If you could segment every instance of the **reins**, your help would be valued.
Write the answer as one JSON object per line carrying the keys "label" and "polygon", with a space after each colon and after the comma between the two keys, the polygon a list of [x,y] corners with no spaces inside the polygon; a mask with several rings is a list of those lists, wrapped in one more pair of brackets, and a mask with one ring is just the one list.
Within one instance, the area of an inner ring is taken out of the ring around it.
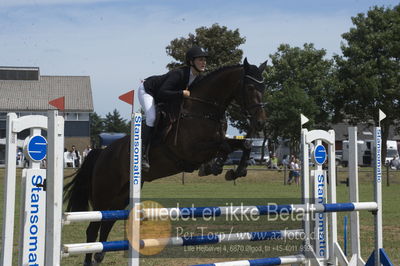
{"label": "reins", "polygon": [[186,99],[194,101],[196,101],[210,105],[211,105],[217,108],[219,107],[218,103],[209,101],[207,100],[202,99],[197,97],[189,96],[190,97],[186,97]]}
{"label": "reins", "polygon": [[[220,123],[222,114],[220,104],[216,102],[192,96],[187,96],[189,97],[185,97],[180,106],[178,119],[177,122],[177,127],[175,132],[174,141],[174,145],[177,145],[177,141],[180,124],[180,120],[183,118],[193,118],[213,120]],[[264,79],[260,80],[248,74],[243,69],[243,75],[241,81],[240,87],[242,96],[241,98],[242,104],[246,111],[247,115],[251,115],[250,111],[256,108],[261,108],[266,104],[262,103],[249,104],[246,97],[245,79],[248,79],[258,84],[264,84]],[[215,115],[214,113],[208,114],[201,114],[185,113],[183,112],[184,100],[187,100],[197,102],[211,106],[219,110]],[[262,92],[259,88],[255,88],[259,91]]]}

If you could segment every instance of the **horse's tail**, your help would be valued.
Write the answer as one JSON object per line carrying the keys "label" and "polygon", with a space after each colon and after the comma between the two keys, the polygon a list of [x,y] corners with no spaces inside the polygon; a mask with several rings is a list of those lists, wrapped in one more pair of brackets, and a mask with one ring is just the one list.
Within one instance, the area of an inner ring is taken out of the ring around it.
{"label": "horse's tail", "polygon": [[89,196],[91,192],[91,179],[93,172],[94,167],[97,160],[102,150],[103,149],[92,149],[88,154],[78,171],[77,171],[73,180],[64,186],[64,202],[68,201],[66,211],[85,211],[89,209]]}

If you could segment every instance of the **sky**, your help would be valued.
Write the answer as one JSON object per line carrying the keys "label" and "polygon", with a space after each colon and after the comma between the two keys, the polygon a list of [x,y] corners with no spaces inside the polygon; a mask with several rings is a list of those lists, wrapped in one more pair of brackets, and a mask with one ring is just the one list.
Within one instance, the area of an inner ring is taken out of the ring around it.
{"label": "sky", "polygon": [[[359,13],[366,13],[372,5],[391,7],[399,4],[399,0],[221,0],[185,1],[179,0],[0,0],[0,66],[18,66],[39,67],[41,75],[90,76],[95,112],[103,117],[116,108],[124,119],[130,119],[131,106],[119,100],[119,96],[138,87],[141,80],[152,75],[165,73],[167,64],[174,59],[166,54],[165,47],[175,38],[186,37],[196,29],[203,26],[208,27],[215,23],[232,30],[239,29],[241,36],[246,38],[246,43],[240,46],[250,63],[258,65],[276,52],[279,45],[283,43],[300,47],[305,43],[313,43],[317,49],[326,49],[328,57],[341,53],[340,45],[343,40],[340,35],[349,31],[352,26],[351,18]],[[135,111],[140,107],[135,98]],[[230,129],[228,133],[237,134],[235,130]]]}

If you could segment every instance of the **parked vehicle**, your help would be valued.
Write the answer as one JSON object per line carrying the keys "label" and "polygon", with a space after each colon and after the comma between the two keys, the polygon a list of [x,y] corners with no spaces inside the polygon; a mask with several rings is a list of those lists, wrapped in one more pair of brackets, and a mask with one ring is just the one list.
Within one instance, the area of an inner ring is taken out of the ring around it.
{"label": "parked vehicle", "polygon": [[[252,165],[257,164],[264,164],[268,163],[270,159],[269,154],[268,145],[268,141],[266,141],[264,146],[263,148],[263,143],[264,139],[262,138],[253,138],[248,140],[252,141],[251,148],[250,158],[249,159],[248,164]],[[225,165],[239,164],[240,161],[242,156],[243,151],[242,150],[238,150],[229,154],[227,160],[225,161]],[[263,153],[264,150],[264,155]]]}
{"label": "parked vehicle", "polygon": [[[372,140],[368,140],[366,141],[362,140],[358,140],[357,143],[358,155],[357,153],[358,160],[358,164],[361,166],[370,166],[371,164],[371,147]],[[348,165],[349,157],[349,141],[344,139],[343,143],[342,148],[343,146],[341,164],[345,167],[349,166]]]}
{"label": "parked vehicle", "polygon": [[239,164],[240,160],[242,156],[243,151],[242,150],[238,150],[229,154],[227,160],[225,161],[225,165],[235,165]]}
{"label": "parked vehicle", "polygon": [[263,148],[263,143],[264,139],[262,138],[255,138],[250,140],[252,140],[252,145],[251,149],[250,158],[254,160],[256,164],[264,164],[268,163],[270,159],[269,154],[268,145],[268,141],[267,139]]}
{"label": "parked vehicle", "polygon": [[392,160],[399,157],[399,155],[397,147],[397,142],[392,140],[388,140],[387,143],[387,153],[385,159],[385,164],[388,165],[389,165]]}
{"label": "parked vehicle", "polygon": [[[364,141],[362,140],[358,140],[358,164],[361,166],[370,166],[372,162],[372,140],[368,140]],[[397,147],[397,142],[392,140],[387,140],[387,153],[384,161],[382,155],[382,161],[386,165],[390,165],[390,163],[395,157],[399,157],[399,153]],[[349,149],[349,144],[346,139],[343,143],[343,147],[341,164],[346,167],[348,165]],[[336,161],[338,158],[336,156]]]}
{"label": "parked vehicle", "polygon": [[336,166],[342,165],[343,155],[343,151],[341,150],[336,150],[335,153],[335,160]]}

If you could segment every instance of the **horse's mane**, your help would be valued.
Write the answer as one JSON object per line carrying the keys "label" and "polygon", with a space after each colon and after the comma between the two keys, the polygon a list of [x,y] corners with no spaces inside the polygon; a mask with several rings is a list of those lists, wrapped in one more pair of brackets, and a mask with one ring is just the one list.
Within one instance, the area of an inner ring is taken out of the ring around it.
{"label": "horse's mane", "polygon": [[220,73],[234,68],[240,67],[244,66],[242,64],[238,64],[236,65],[231,65],[223,66],[219,68],[208,73],[204,76],[198,82],[194,82],[192,87],[191,85],[190,88],[193,89],[201,85],[205,82],[209,82],[207,81],[209,80]]}

